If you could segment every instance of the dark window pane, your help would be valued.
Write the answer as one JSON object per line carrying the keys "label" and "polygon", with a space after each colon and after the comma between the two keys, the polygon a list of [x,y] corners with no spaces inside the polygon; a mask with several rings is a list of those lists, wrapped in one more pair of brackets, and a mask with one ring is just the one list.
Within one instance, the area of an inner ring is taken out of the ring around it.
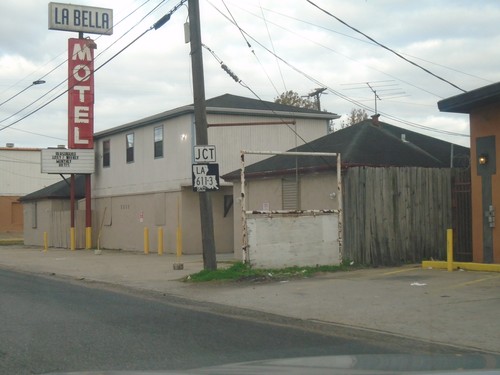
{"label": "dark window pane", "polygon": [[127,163],[133,162],[134,160],[134,134],[132,133],[126,135],[126,159]]}
{"label": "dark window pane", "polygon": [[157,158],[163,157],[163,126],[159,126],[159,127],[154,128],[154,157]]}
{"label": "dark window pane", "polygon": [[111,141],[107,140],[103,142],[103,167],[109,167],[110,165],[110,142]]}

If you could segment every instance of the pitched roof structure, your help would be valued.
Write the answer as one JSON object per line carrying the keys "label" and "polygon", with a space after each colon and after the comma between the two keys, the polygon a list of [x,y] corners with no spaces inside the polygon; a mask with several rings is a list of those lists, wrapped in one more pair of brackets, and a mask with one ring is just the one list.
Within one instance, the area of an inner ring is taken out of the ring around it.
{"label": "pitched roof structure", "polygon": [[[21,202],[38,200],[47,199],[70,199],[70,188],[69,181],[63,180],[48,186],[37,191],[31,193],[24,196],[19,199]],[[85,175],[75,175],[75,199],[81,199],[85,197]]]}
{"label": "pitched roof structure", "polygon": [[[317,119],[332,120],[341,117],[334,113],[303,108],[266,101],[228,94],[226,94],[206,100],[206,114],[256,115],[279,118],[288,117]],[[93,138],[99,138],[127,130],[144,126],[173,118],[194,112],[194,104],[191,104],[163,112],[135,121],[109,129],[95,133]]]}
{"label": "pitched roof structure", "polygon": [[[460,156],[468,160],[469,148],[453,144],[431,137],[404,129],[382,122],[370,120],[366,120],[322,137],[293,149],[289,151],[341,153],[342,167],[362,166],[379,167],[393,166],[398,167],[432,167],[439,168],[450,167],[453,149],[454,158]],[[335,158],[310,156],[304,157],[296,157],[277,155],[245,167],[245,178],[260,177],[297,173],[307,173],[335,169],[337,164]],[[241,172],[237,170],[222,176],[226,181],[238,180]]]}
{"label": "pitched roof structure", "polygon": [[497,103],[500,101],[500,82],[499,82],[470,91],[468,92],[444,99],[438,102],[438,109],[443,112],[466,113],[470,113],[473,109]]}

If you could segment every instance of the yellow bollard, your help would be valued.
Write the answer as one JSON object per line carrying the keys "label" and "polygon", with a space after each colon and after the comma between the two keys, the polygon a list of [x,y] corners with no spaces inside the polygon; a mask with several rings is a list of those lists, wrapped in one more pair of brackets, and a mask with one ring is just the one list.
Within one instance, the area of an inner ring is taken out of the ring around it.
{"label": "yellow bollard", "polygon": [[92,245],[92,228],[90,227],[86,227],[86,249],[91,249]]}
{"label": "yellow bollard", "polygon": [[45,232],[43,232],[43,237],[44,247],[44,251],[45,253],[48,249],[48,234],[45,230]]}
{"label": "yellow bollard", "polygon": [[158,230],[158,255],[163,255],[163,228],[159,227]]}
{"label": "yellow bollard", "polygon": [[75,227],[71,227],[70,230],[70,248],[71,250],[75,250],[76,248],[76,238]]}
{"label": "yellow bollard", "polygon": [[182,230],[180,226],[178,226],[176,236],[176,253],[177,257],[181,257],[182,255]]}
{"label": "yellow bollard", "polygon": [[451,229],[447,229],[447,270],[451,272],[452,270],[453,272],[453,230]]}
{"label": "yellow bollard", "polygon": [[149,231],[147,227],[145,227],[144,230],[144,254],[148,255],[149,253]]}

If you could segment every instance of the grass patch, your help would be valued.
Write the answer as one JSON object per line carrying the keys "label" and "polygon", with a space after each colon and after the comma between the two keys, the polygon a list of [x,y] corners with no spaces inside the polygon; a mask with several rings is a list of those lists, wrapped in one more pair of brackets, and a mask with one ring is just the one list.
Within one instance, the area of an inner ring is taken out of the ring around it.
{"label": "grass patch", "polygon": [[313,276],[318,273],[345,271],[357,269],[361,267],[353,265],[347,262],[337,265],[311,266],[300,267],[296,266],[279,269],[256,269],[241,262],[236,262],[229,267],[216,270],[215,271],[205,270],[190,275],[183,279],[184,281],[195,282],[220,281],[222,280],[245,281],[260,281],[273,280],[277,281],[298,278],[305,278]]}

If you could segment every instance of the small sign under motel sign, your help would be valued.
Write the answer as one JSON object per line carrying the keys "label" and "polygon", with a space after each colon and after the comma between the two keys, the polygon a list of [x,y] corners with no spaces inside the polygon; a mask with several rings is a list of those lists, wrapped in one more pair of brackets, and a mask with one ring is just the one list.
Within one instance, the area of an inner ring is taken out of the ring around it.
{"label": "small sign under motel sign", "polygon": [[95,154],[93,149],[43,149],[41,153],[41,173],[58,174],[90,174],[94,173],[95,167]]}
{"label": "small sign under motel sign", "polygon": [[70,31],[95,34],[112,35],[113,31],[113,9],[57,3],[51,2],[49,5],[49,29],[55,30]]}

